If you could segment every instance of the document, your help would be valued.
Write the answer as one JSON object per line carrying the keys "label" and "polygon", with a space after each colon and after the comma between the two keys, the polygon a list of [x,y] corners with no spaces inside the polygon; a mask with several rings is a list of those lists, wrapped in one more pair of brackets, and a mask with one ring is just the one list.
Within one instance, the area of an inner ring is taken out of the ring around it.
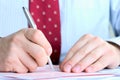
{"label": "document", "polygon": [[71,73],[61,72],[59,68],[59,66],[54,66],[55,70],[56,69],[55,71],[51,70],[52,69],[48,66],[50,65],[47,65],[43,67],[38,67],[37,70],[31,73],[26,73],[22,74],[18,73],[5,73],[1,72],[0,75],[0,79],[5,80],[80,80],[78,79],[83,80],[91,80],[89,79],[94,80],[120,80],[120,68],[112,69],[105,69],[101,71],[94,73],[84,73],[86,72],[78,73]]}

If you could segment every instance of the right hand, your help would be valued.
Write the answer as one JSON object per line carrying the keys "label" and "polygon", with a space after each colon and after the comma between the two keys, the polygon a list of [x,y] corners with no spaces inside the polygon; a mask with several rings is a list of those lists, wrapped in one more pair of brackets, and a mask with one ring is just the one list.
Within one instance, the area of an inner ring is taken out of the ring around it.
{"label": "right hand", "polygon": [[50,44],[44,35],[40,30],[37,30],[30,28],[26,29],[23,29],[13,34],[6,37],[0,38],[0,71],[4,71],[7,72],[9,71],[21,73],[25,73],[29,71],[31,72],[35,70],[38,66],[43,66],[47,63],[48,59],[47,56],[50,56],[52,52],[52,49]]}

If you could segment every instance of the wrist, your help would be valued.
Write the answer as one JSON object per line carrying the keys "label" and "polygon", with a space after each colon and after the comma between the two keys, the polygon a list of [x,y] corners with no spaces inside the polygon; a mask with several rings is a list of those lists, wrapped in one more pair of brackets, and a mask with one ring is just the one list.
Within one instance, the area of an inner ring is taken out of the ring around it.
{"label": "wrist", "polygon": [[[119,62],[118,60],[119,64],[118,66],[120,66],[120,46],[119,45],[115,43],[109,42],[114,48],[116,53],[118,53],[119,60],[118,58]],[[116,62],[117,62],[117,61],[116,60]]]}

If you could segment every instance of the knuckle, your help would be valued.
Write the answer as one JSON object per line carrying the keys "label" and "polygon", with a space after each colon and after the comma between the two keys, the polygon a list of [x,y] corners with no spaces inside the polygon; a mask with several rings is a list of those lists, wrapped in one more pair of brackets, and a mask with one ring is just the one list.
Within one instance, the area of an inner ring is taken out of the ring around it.
{"label": "knuckle", "polygon": [[100,37],[96,36],[93,38],[93,41],[100,42],[98,43],[103,43],[103,41]]}
{"label": "knuckle", "polygon": [[87,38],[92,38],[94,36],[90,34],[86,34],[82,37]]}
{"label": "knuckle", "polygon": [[93,39],[97,41],[101,39],[100,38],[96,36],[93,38]]}
{"label": "knuckle", "polygon": [[40,30],[35,31],[40,35],[43,35],[43,32]]}
{"label": "knuckle", "polygon": [[39,38],[40,37],[39,33],[40,35],[40,30],[36,30],[32,28],[29,28],[25,30],[25,35],[27,38],[35,40]]}
{"label": "knuckle", "polygon": [[11,39],[11,43],[16,43],[20,41],[20,38],[16,35],[14,35]]}
{"label": "knuckle", "polygon": [[38,34],[35,30],[34,33],[31,35],[34,41],[35,40],[37,39],[37,34]]}
{"label": "knuckle", "polygon": [[42,31],[38,30],[34,30],[32,37],[34,40],[38,39],[39,38],[43,35]]}

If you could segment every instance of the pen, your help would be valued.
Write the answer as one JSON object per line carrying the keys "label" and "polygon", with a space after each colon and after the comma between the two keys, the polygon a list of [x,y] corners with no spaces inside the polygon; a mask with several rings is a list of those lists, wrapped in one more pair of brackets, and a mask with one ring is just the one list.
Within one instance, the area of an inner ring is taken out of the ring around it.
{"label": "pen", "polygon": [[[23,7],[23,10],[26,17],[31,28],[37,29],[37,26],[34,21],[30,13],[27,8]],[[52,62],[49,56],[48,57],[48,63],[51,69],[54,70],[55,70],[53,66]]]}

